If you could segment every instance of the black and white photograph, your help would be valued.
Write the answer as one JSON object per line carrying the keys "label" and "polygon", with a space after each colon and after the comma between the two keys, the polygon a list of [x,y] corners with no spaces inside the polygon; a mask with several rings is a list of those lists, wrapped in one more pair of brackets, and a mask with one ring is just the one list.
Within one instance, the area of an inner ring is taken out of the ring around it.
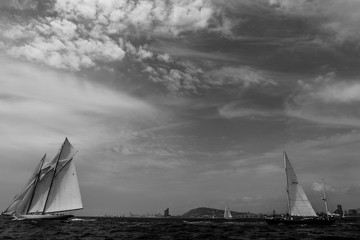
{"label": "black and white photograph", "polygon": [[223,240],[240,239],[360,239],[360,0],[0,0],[0,239],[36,240],[41,239],[127,240],[140,239],[170,240],[175,239]]}

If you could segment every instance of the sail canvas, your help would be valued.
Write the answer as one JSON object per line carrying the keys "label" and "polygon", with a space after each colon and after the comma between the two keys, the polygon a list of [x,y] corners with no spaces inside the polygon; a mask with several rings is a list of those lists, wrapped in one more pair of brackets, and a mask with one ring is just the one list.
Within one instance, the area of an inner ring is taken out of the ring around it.
{"label": "sail canvas", "polygon": [[232,218],[231,212],[230,211],[227,205],[225,206],[224,217],[225,219],[229,219]]}
{"label": "sail canvas", "polygon": [[31,213],[39,213],[43,212],[45,205],[46,199],[48,194],[51,181],[52,177],[52,173],[48,172],[42,176],[37,185],[34,193],[32,203],[30,207],[28,212]]}
{"label": "sail canvas", "polygon": [[38,175],[45,160],[46,156],[45,154],[35,169],[34,173],[32,174],[27,183],[19,194],[14,197],[13,201],[10,205],[4,212],[4,214],[6,214],[10,215],[15,212],[19,212],[21,213],[26,212],[29,207],[31,197],[32,197],[37,179]]}
{"label": "sail canvas", "polygon": [[51,160],[45,163],[45,156],[43,157],[35,171],[22,191],[17,195],[4,213],[9,214],[17,213],[30,218],[35,218],[34,216],[39,215],[49,219],[49,215],[45,216],[45,214],[50,213],[69,211],[83,208],[77,175],[74,163],[73,162],[73,158],[77,151],[66,138],[58,152]]}
{"label": "sail canvas", "polygon": [[3,214],[8,215],[10,215],[15,212],[25,212],[28,206],[29,201],[29,197],[30,197],[34,186],[32,185],[34,184],[29,184],[19,195],[15,196],[15,197],[9,207],[5,210]]}
{"label": "sail canvas", "polygon": [[284,154],[284,158],[286,174],[287,182],[288,201],[289,207],[289,214],[292,216],[317,216],[301,185],[298,182],[297,177],[291,164],[285,152]]}
{"label": "sail canvas", "polygon": [[35,188],[31,205],[28,212],[31,213],[40,213],[44,212],[47,199],[48,199],[50,189],[53,181],[55,168],[56,168],[60,153],[64,145],[63,143],[63,145],[59,150],[57,154],[49,161],[45,163],[40,172],[39,177],[38,183]]}
{"label": "sail canvas", "polygon": [[53,212],[57,212],[81,209],[82,205],[81,196],[76,172],[75,167],[72,160],[77,151],[70,143],[67,139],[66,139],[62,147],[59,151],[55,158],[57,158],[54,175],[52,179],[51,186],[51,190],[48,195],[46,205],[43,211],[47,213]]}
{"label": "sail canvas", "polygon": [[[288,215],[284,217],[277,217],[274,212],[274,217],[266,217],[265,220],[268,224],[273,225],[285,224],[286,225],[302,225],[306,224],[317,225],[329,225],[333,224],[336,220],[330,216],[326,218],[317,216],[314,210],[303,189],[299,183],[297,177],[291,164],[285,152],[283,153],[284,159],[285,170],[286,180],[286,188],[288,208]],[[326,201],[325,186],[324,188],[324,201]]]}
{"label": "sail canvas", "polygon": [[56,176],[54,179],[53,186],[49,195],[48,202],[45,209],[46,213],[66,211],[79,209],[83,208],[82,203],[80,191],[77,177],[76,170],[72,161],[62,168],[62,169]]}

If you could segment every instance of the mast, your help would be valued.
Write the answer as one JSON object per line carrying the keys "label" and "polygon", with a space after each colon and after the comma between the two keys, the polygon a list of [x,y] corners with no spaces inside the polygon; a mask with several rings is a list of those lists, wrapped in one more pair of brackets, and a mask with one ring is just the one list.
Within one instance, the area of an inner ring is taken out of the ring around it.
{"label": "mast", "polygon": [[26,213],[27,215],[29,211],[35,194],[35,191],[39,181],[41,172],[44,162],[44,161],[46,157],[46,153],[41,160],[41,161],[38,173],[37,172],[36,179],[34,185],[34,187],[31,198],[29,204],[28,208],[27,209]]}
{"label": "mast", "polygon": [[224,218],[228,218],[228,206],[226,202],[224,212]]}
{"label": "mast", "polygon": [[65,140],[61,147],[58,157],[58,158],[55,164],[54,171],[51,181],[50,185],[46,199],[43,210],[42,214],[44,215],[45,213],[45,211],[48,200],[50,193],[52,187],[56,172],[58,163],[62,152],[65,144],[67,140],[67,138],[65,138]]}
{"label": "mast", "polygon": [[224,217],[225,219],[229,219],[233,217],[232,216],[229,207],[228,209],[228,205],[226,202],[224,213]]}
{"label": "mast", "polygon": [[318,215],[315,212],[302,187],[299,183],[295,172],[290,161],[285,152],[284,153],[285,170],[287,179],[286,181],[289,213],[290,217],[297,216],[307,217],[312,216],[314,217]]}
{"label": "mast", "polygon": [[288,181],[288,177],[287,174],[288,176],[287,161],[287,156],[285,150],[283,153],[284,163],[285,169],[286,185],[287,202],[288,213],[289,217],[291,216],[290,201],[289,193],[289,189],[288,185],[289,185]]}
{"label": "mast", "polygon": [[323,184],[323,198],[325,205],[325,211],[327,218],[329,218],[328,214],[329,210],[328,212],[328,206],[327,199],[326,190],[324,178],[322,178]]}

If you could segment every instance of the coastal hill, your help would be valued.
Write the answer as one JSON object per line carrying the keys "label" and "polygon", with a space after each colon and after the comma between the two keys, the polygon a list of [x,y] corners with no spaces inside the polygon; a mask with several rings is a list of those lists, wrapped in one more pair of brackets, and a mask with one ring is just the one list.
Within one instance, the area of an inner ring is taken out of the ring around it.
{"label": "coastal hill", "polygon": [[[215,209],[211,208],[204,207],[200,207],[191,210],[181,215],[182,217],[187,218],[213,218],[211,217],[218,218],[223,218],[224,214],[224,210]],[[233,218],[237,218],[242,217],[240,218],[247,217],[251,217],[255,215],[255,214],[247,212],[241,212],[231,211]]]}

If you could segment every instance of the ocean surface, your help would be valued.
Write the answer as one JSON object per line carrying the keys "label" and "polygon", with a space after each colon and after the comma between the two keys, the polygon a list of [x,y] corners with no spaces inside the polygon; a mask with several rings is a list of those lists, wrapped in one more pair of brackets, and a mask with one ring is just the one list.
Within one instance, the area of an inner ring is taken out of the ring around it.
{"label": "ocean surface", "polygon": [[179,220],[140,219],[112,218],[79,217],[68,221],[31,221],[27,220],[19,221],[15,221],[1,216],[0,221],[0,239],[22,239],[20,240],[35,239],[97,239],[101,240],[120,239],[199,239],[307,239],[360,239],[360,220],[338,222],[331,226],[270,226],[261,221],[251,222],[221,222],[201,221],[195,222]]}

